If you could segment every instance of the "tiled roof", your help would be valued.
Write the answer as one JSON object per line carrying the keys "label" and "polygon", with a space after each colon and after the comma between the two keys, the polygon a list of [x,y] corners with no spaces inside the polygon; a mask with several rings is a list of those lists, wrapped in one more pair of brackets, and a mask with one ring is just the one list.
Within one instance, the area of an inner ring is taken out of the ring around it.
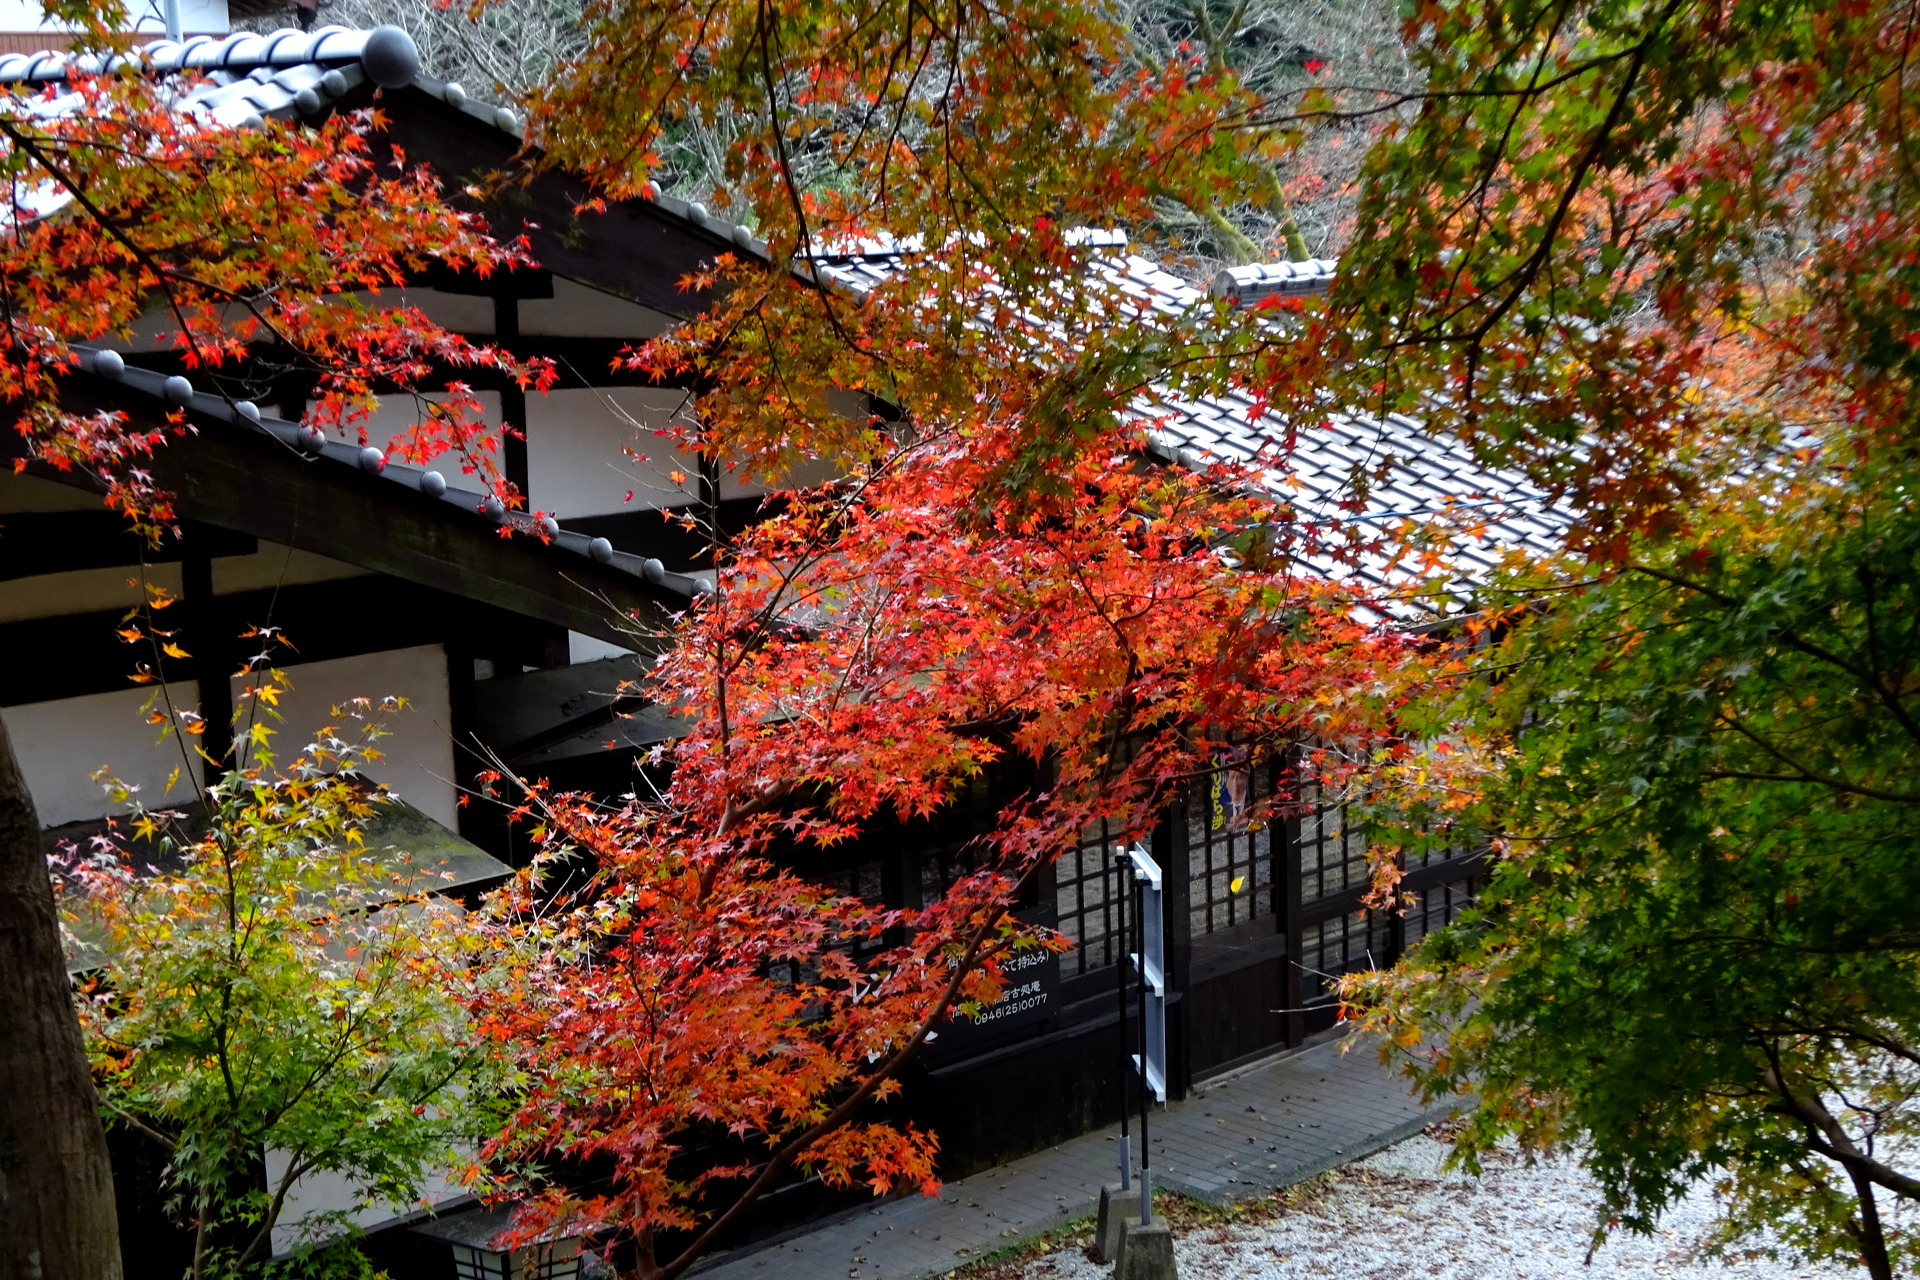
{"label": "tiled roof", "polygon": [[177,111],[226,127],[246,127],[265,119],[315,113],[352,89],[370,81],[391,89],[413,84],[419,69],[419,54],[410,36],[391,25],[366,31],[329,26],[308,33],[289,29],[265,35],[250,33],[149,43],[130,56],[57,52],[0,56],[0,84],[14,88],[13,108],[46,118],[67,114],[80,106],[80,95],[43,92],[77,74],[99,75],[131,66],[155,77],[183,76],[198,79],[173,102]]}
{"label": "tiled roof", "polygon": [[1136,408],[1148,452],[1162,460],[1197,470],[1218,466],[1249,469],[1259,489],[1284,504],[1295,521],[1315,526],[1333,546],[1347,539],[1396,546],[1400,532],[1424,530],[1437,541],[1438,562],[1421,568],[1417,549],[1392,563],[1378,551],[1365,551],[1350,565],[1331,555],[1310,558],[1330,577],[1356,575],[1380,591],[1395,616],[1413,618],[1453,608],[1513,550],[1543,555],[1556,549],[1565,523],[1524,476],[1484,466],[1458,440],[1431,434],[1410,417],[1335,414],[1298,431],[1290,452],[1284,446],[1286,425],[1244,396],[1232,394],[1201,399],[1157,398]]}
{"label": "tiled roof", "polygon": [[[1145,397],[1135,408],[1147,450],[1164,460],[1199,469],[1219,464],[1252,468],[1262,489],[1291,508],[1296,518],[1384,529],[1397,522],[1455,521],[1475,528],[1454,538],[1441,576],[1463,587],[1484,576],[1508,548],[1549,551],[1564,523],[1520,476],[1482,466],[1459,441],[1428,433],[1410,419],[1332,416],[1323,424],[1303,426],[1280,467],[1287,425],[1258,411],[1252,400],[1231,395],[1193,400],[1169,396]],[[329,26],[306,34],[293,30],[149,43],[129,62],[157,75],[190,75],[198,79],[176,99],[176,108],[224,127],[254,127],[266,119],[311,115],[368,81],[388,88],[410,86],[451,106],[482,125],[520,139],[523,125],[512,109],[470,99],[461,86],[418,76],[418,55],[410,37],[394,26],[361,31]],[[1230,267],[1199,290],[1142,255],[1129,252],[1125,233],[1086,229],[1072,232],[1123,314],[1174,319],[1223,297],[1239,304],[1325,292],[1334,278],[1335,264],[1325,260]],[[45,53],[0,56],[0,86],[14,86],[13,108],[47,116],[78,108],[79,95],[44,92],[77,70],[103,70],[99,58]],[[910,267],[916,243],[862,242],[817,255],[802,274],[859,295]],[[652,188],[647,197],[667,213],[733,243],[740,252],[765,259],[768,247],[744,226]],[[1409,589],[1426,574],[1378,561],[1361,565],[1360,575],[1389,590]],[[327,441],[316,450],[359,466],[357,448]],[[477,513],[483,496],[449,490],[446,499]],[[419,472],[389,463],[380,474],[417,485]],[[261,419],[260,428],[293,440],[297,424]],[[46,201],[21,200],[43,216],[65,201],[52,192]],[[164,378],[156,373],[126,368],[129,385]],[[585,539],[562,533],[557,544],[586,554]],[[226,402],[202,396],[217,417],[232,413]],[[1355,478],[1373,476],[1357,511]],[[644,577],[657,563],[622,555]],[[1352,572],[1328,563],[1328,573]]]}
{"label": "tiled roof", "polygon": [[[1293,519],[1335,531],[1330,539],[1393,545],[1406,528],[1425,528],[1438,558],[1425,561],[1411,553],[1392,561],[1374,551],[1357,554],[1352,564],[1332,555],[1314,558],[1317,570],[1333,577],[1357,576],[1377,589],[1395,616],[1411,620],[1459,607],[1459,598],[1486,579],[1510,550],[1547,554],[1557,547],[1566,522],[1522,475],[1484,465],[1460,440],[1429,432],[1411,418],[1332,414],[1318,424],[1301,424],[1287,449],[1288,424],[1239,393],[1193,399],[1164,393],[1143,397],[1132,409],[1150,455],[1197,471],[1219,466],[1246,470],[1259,490],[1285,505]],[[1082,233],[1098,276],[1133,314],[1179,317],[1223,297],[1243,306],[1263,299],[1324,293],[1333,283],[1336,264],[1325,260],[1251,265],[1223,270],[1202,291],[1128,248],[1123,233]],[[869,244],[816,259],[817,274],[852,292],[861,293],[911,267],[911,246]]]}
{"label": "tiled roof", "polygon": [[[418,50],[405,31],[391,26],[359,31],[330,25],[307,33],[295,30],[151,42],[130,55],[106,57],[58,52],[0,55],[0,104],[48,120],[82,109],[85,98],[59,89],[75,74],[96,75],[131,67],[163,81],[177,77],[182,89],[170,102],[174,110],[219,128],[257,128],[266,120],[311,116],[368,82],[386,89],[409,88],[440,100],[486,128],[506,133],[516,145],[523,135],[523,124],[512,109],[469,98],[461,86],[420,76]],[[116,352],[75,347],[81,370],[116,382],[137,393],[266,434],[320,459],[370,472],[392,483],[436,497],[469,519],[495,525],[505,521],[535,532],[528,516],[506,512],[496,498],[451,486],[440,473],[389,461],[378,451],[331,440],[296,423],[260,414],[256,406],[196,391],[186,379],[132,366]],[[666,571],[660,561],[614,550],[608,541],[560,529],[549,521],[544,531],[556,557],[584,556],[637,577],[673,596],[688,598],[711,589],[705,579]],[[766,247],[700,207],[662,196],[656,200],[670,216],[680,217],[764,256]],[[48,183],[38,191],[16,191],[14,207],[41,218],[65,206],[68,196]]]}
{"label": "tiled roof", "polygon": [[[452,106],[472,120],[511,136],[516,143],[524,137],[524,123],[511,107],[469,97],[463,86],[421,75],[418,51],[409,34],[394,25],[362,30],[329,25],[310,32],[285,29],[268,34],[244,33],[148,43],[132,54],[109,57],[54,51],[0,56],[0,88],[12,88],[11,109],[50,119],[78,110],[83,100],[78,93],[47,92],[78,72],[92,75],[131,66],[157,78],[180,76],[188,81],[173,102],[174,110],[226,128],[258,127],[265,120],[295,118],[320,113],[346,94],[370,82],[390,90],[409,87]],[[696,204],[654,190],[647,197],[670,215],[734,243],[740,251],[766,260],[768,247],[747,229]],[[66,203],[62,197],[26,201],[38,217]]]}
{"label": "tiled roof", "polygon": [[355,65],[379,70],[382,82],[394,87],[410,83],[419,67],[417,50],[407,33],[392,25],[363,31],[328,25],[308,33],[288,28],[269,34],[237,33],[223,37],[200,35],[179,41],[161,40],[145,44],[132,54],[100,55],[56,51],[0,56],[0,84],[43,84],[66,81],[76,73],[96,76],[130,67],[155,75],[221,72],[242,75],[312,64],[328,69]]}
{"label": "tiled roof", "polygon": [[423,494],[447,506],[451,518],[469,520],[483,528],[508,523],[527,534],[543,533],[558,562],[577,556],[618,569],[673,596],[689,600],[712,589],[705,579],[667,571],[661,561],[615,550],[607,540],[563,529],[549,518],[539,525],[522,513],[508,512],[497,497],[452,486],[440,472],[389,460],[381,450],[331,440],[317,429],[263,414],[252,402],[236,402],[197,390],[187,378],[129,366],[116,351],[76,347],[82,371],[113,382],[168,407],[176,407],[270,437],[306,455],[340,466],[364,471],[402,489]]}
{"label": "tiled roof", "polygon": [[1326,292],[1333,282],[1337,265],[1333,260],[1312,259],[1302,262],[1289,261],[1238,266],[1220,271],[1209,282],[1208,294],[1216,298],[1225,298],[1242,305],[1254,303],[1268,297],[1302,296]]}

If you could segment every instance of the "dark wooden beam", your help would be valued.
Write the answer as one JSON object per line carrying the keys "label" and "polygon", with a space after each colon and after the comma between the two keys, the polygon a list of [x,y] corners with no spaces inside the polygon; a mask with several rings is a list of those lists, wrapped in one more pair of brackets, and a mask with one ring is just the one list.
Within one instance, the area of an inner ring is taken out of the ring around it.
{"label": "dark wooden beam", "polygon": [[[703,310],[710,300],[704,293],[682,291],[679,281],[700,271],[722,252],[737,251],[730,239],[676,217],[646,200],[608,202],[601,212],[586,208],[594,194],[577,178],[551,171],[506,186],[482,209],[500,238],[527,236],[538,265],[562,277],[576,279],[671,315],[688,316]],[[426,162],[454,191],[516,168],[517,140],[421,89],[411,88],[383,96],[388,128],[373,139],[376,149],[401,148],[410,163]]]}
{"label": "dark wooden beam", "polygon": [[1300,814],[1290,811],[1280,820],[1276,834],[1280,841],[1277,881],[1280,894],[1279,910],[1281,931],[1289,944],[1282,971],[1281,997],[1286,1043],[1291,1046],[1299,1045],[1306,1036],[1304,971],[1301,950],[1305,926],[1303,910],[1303,867]]}
{"label": "dark wooden beam", "polygon": [[[606,537],[615,547],[660,559],[671,569],[682,571],[712,569],[710,541],[703,528],[686,528],[685,517],[691,515],[704,522],[710,518],[700,503],[671,508],[634,510],[605,515],[567,518],[561,526],[591,536]],[[756,495],[721,500],[716,506],[723,553],[737,536],[752,525],[786,509],[785,499]]]}
{"label": "dark wooden beam", "polygon": [[249,555],[258,549],[256,538],[195,523],[186,524],[179,538],[167,538],[154,546],[132,531],[126,518],[103,509],[83,512],[24,512],[0,514],[0,580],[71,571],[176,562],[194,555],[217,557]]}
{"label": "dark wooden beam", "polygon": [[182,596],[188,643],[197,687],[199,714],[204,718],[197,745],[216,765],[201,761],[203,781],[211,786],[225,771],[232,747],[233,698],[228,674],[239,664],[231,660],[239,629],[221,607],[223,603],[214,595],[211,556],[196,552],[182,560]]}
{"label": "dark wooden beam", "polygon": [[552,274],[543,268],[533,267],[495,271],[485,277],[469,272],[459,272],[436,260],[411,275],[411,284],[445,293],[499,298],[528,299],[551,299],[554,295]]}
{"label": "dark wooden beam", "polygon": [[[555,373],[554,389],[613,389],[631,387],[690,389],[698,384],[688,377],[665,380],[623,366],[623,355],[643,340],[636,338],[589,338],[522,335],[501,344],[523,359],[541,358],[553,362]],[[215,369],[190,367],[182,354],[171,351],[143,352],[137,357],[142,366],[166,373],[182,373],[207,390],[219,387],[235,398],[282,405],[282,415],[297,421],[298,413],[284,406],[304,406],[311,385],[286,373],[284,352],[264,343],[256,348],[257,358],[235,360]],[[428,390],[457,379],[480,391],[497,391],[517,386],[505,372],[489,368],[438,364],[420,384]],[[463,335],[480,344],[496,343],[494,334]],[[393,393],[395,386],[374,384],[375,394]]]}
{"label": "dark wooden beam", "polygon": [[[190,414],[198,434],[171,440],[153,454],[150,469],[157,485],[171,494],[182,517],[313,552],[455,596],[493,606],[626,646],[633,642],[618,620],[634,617],[650,627],[664,627],[672,597],[627,571],[525,536],[503,537],[497,523],[446,498],[434,498],[388,478],[302,452],[267,434],[197,411]],[[150,397],[90,377],[76,380],[69,406],[126,410],[136,428],[162,428],[162,406]],[[78,483],[72,474],[48,472],[48,477]]]}
{"label": "dark wooden beam", "polygon": [[[1424,893],[1442,885],[1463,881],[1484,873],[1489,865],[1489,854],[1481,850],[1408,871],[1397,885],[1402,892]],[[1308,901],[1301,907],[1302,928],[1359,912],[1365,907],[1365,899],[1371,890],[1371,885],[1359,885],[1329,896]]]}
{"label": "dark wooden beam", "polygon": [[194,681],[203,677],[196,664],[201,656],[225,655],[236,669],[241,658],[259,651],[259,640],[242,651],[238,633],[249,625],[278,626],[293,648],[278,651],[275,657],[287,664],[314,662],[439,643],[462,652],[470,685],[473,655],[481,654],[513,666],[537,664],[558,628],[390,577],[365,576],[216,596],[213,608],[183,616],[179,646],[193,656],[180,661],[121,641],[122,610],[91,612],[0,624],[0,649],[10,660],[0,664],[0,706],[127,690],[137,661],[156,663],[156,674],[168,682]]}

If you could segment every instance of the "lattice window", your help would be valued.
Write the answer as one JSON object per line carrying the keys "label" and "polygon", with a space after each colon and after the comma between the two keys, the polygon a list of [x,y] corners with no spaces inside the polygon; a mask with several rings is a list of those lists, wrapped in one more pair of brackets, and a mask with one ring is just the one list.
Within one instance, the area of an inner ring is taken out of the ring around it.
{"label": "lattice window", "polygon": [[1304,811],[1299,824],[1303,903],[1326,897],[1366,884],[1370,875],[1366,838],[1353,820],[1352,807],[1336,790],[1308,782],[1303,788]]}
{"label": "lattice window", "polygon": [[1433,886],[1414,895],[1404,917],[1404,939],[1409,947],[1430,933],[1454,922],[1465,908],[1472,904],[1486,884],[1486,876],[1482,874]]}
{"label": "lattice window", "polygon": [[[855,896],[874,904],[885,904],[883,864],[878,860],[815,873],[809,878],[843,895]],[[791,983],[799,980],[818,981],[818,969],[812,963],[797,965],[790,960],[769,964],[768,972],[776,981]],[[843,951],[857,960],[863,960],[885,949],[887,941],[862,937],[857,939],[843,939],[832,948]]]}
{"label": "lattice window", "polygon": [[1118,937],[1125,887],[1114,856],[1121,843],[1119,832],[1104,819],[1090,825],[1074,848],[1069,850],[1055,863],[1058,928],[1074,945],[1060,960],[1063,978],[1100,969],[1115,962],[1126,940]]}
{"label": "lattice window", "polygon": [[1302,967],[1302,993],[1306,1006],[1323,1005],[1334,1001],[1333,984],[1341,975],[1375,967],[1392,961],[1392,922],[1384,913],[1363,910],[1308,926],[1303,931],[1299,960]]}
{"label": "lattice window", "polygon": [[1273,796],[1273,768],[1270,763],[1252,759],[1244,748],[1223,748],[1216,756],[1217,772],[1196,789],[1188,805],[1188,840],[1190,925],[1193,936],[1215,933],[1275,912],[1275,824],[1258,814],[1261,805]]}
{"label": "lattice window", "polygon": [[1014,797],[1025,793],[1036,782],[1031,767],[1023,760],[1001,760],[965,781],[951,802],[936,817],[933,831],[917,854],[920,903],[933,903],[963,876],[982,865],[976,837],[995,828],[1001,809]]}

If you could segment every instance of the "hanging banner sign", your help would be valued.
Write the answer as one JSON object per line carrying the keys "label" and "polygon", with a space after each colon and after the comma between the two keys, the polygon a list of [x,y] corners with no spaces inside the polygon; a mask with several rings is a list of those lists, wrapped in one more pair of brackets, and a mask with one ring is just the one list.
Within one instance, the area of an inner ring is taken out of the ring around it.
{"label": "hanging banner sign", "polygon": [[[1000,999],[970,1015],[956,1011],[927,1047],[934,1056],[943,1056],[950,1050],[963,1049],[1003,1031],[1041,1021],[1052,1014],[1058,1006],[1060,982],[1059,958],[1056,953],[1037,948],[1016,951],[1002,960],[1003,990]],[[1054,927],[1058,916],[1051,905],[1014,913],[1014,918],[1024,924]]]}

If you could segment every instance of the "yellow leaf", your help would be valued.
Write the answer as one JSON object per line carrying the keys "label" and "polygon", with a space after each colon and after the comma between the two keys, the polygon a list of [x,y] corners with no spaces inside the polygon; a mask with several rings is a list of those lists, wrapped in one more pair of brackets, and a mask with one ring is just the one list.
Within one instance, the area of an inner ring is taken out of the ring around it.
{"label": "yellow leaf", "polygon": [[1242,888],[1245,882],[1243,876],[1237,876],[1230,882],[1229,889],[1230,893],[1238,893]]}
{"label": "yellow leaf", "polygon": [[162,652],[167,656],[179,659],[184,659],[192,656],[173,642],[168,642],[162,646]]}

